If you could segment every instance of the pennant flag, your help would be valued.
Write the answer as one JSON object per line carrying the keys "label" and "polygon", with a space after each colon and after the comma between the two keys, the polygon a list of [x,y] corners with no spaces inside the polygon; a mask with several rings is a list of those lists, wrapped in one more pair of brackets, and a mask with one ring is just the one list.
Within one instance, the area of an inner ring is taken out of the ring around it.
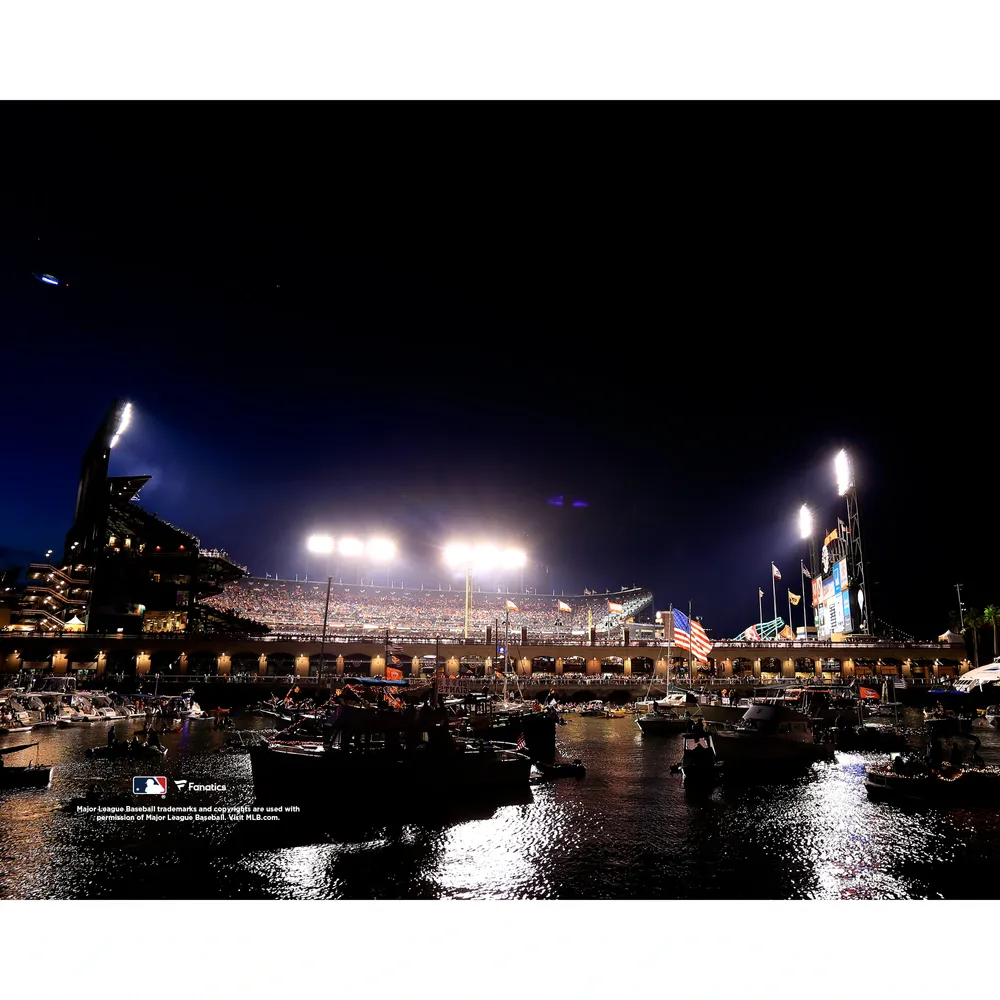
{"label": "pennant flag", "polygon": [[762,588],[758,588],[759,592],[759,597],[763,599],[764,593],[764,592]]}
{"label": "pennant flag", "polygon": [[623,613],[624,609],[623,606],[619,603],[608,601],[608,611],[612,613]]}
{"label": "pennant flag", "polygon": [[789,640],[795,638],[790,627],[791,626],[786,625],[779,633],[782,638]]}
{"label": "pennant flag", "polygon": [[394,667],[387,667],[385,673],[386,679],[391,680],[403,680],[403,671]]}
{"label": "pennant flag", "polygon": [[801,571],[803,576],[808,579],[812,579],[812,575],[810,571],[805,567],[804,562],[800,560],[801,566]]}
{"label": "pennant flag", "polygon": [[859,698],[864,699],[880,699],[880,696],[878,692],[872,689],[865,687],[861,687],[859,691]]}
{"label": "pennant flag", "polygon": [[521,609],[511,600],[507,599],[505,603],[507,611],[512,611],[517,612]]}
{"label": "pennant flag", "polygon": [[781,578],[781,574],[779,570],[772,561],[771,565],[772,567],[772,574],[775,579],[780,580]]}
{"label": "pennant flag", "polygon": [[561,600],[558,600],[558,610],[563,612],[572,613],[572,608],[568,604]]}
{"label": "pennant flag", "polygon": [[673,643],[681,648],[689,649],[699,661],[707,662],[707,654],[712,649],[712,644],[700,623],[690,619],[679,610],[674,609],[673,614],[674,623],[673,632]]}
{"label": "pennant flag", "polygon": [[840,533],[842,537],[848,534],[849,530],[842,520],[838,516],[838,526]]}
{"label": "pennant flag", "polygon": [[792,606],[798,606],[801,600],[801,595],[793,594],[789,589],[788,594],[788,600]]}
{"label": "pennant flag", "polygon": [[760,641],[761,638],[756,626],[752,625],[744,631],[743,636],[750,641]]}

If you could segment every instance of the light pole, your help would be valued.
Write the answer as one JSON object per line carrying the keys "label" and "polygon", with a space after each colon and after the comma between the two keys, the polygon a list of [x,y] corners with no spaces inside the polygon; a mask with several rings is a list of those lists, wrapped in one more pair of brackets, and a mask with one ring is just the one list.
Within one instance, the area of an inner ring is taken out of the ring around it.
{"label": "light pole", "polygon": [[376,538],[369,541],[366,546],[365,550],[369,558],[374,562],[378,562],[385,563],[387,575],[387,586],[390,585],[389,573],[391,572],[390,567],[391,562],[395,555],[396,551],[395,543],[390,540],[383,538]]}
{"label": "light pole", "polygon": [[328,618],[331,588],[332,582],[332,576],[328,576],[326,597],[323,626],[321,640],[321,645],[319,675],[320,684],[322,684],[325,672],[325,644]]}
{"label": "light pole", "polygon": [[334,540],[331,536],[322,534],[310,536],[307,541],[307,550],[311,553],[322,555],[326,557],[325,565],[327,569],[325,575],[330,576],[329,567],[329,556],[334,550],[335,544]]}
{"label": "light pole", "polygon": [[[812,561],[813,549],[813,521],[811,512],[805,503],[799,510],[799,525],[801,538],[808,540],[811,560],[810,573],[813,569]],[[808,604],[805,589],[805,570],[804,563],[800,558],[800,564],[803,610],[803,639],[807,639],[808,633],[807,610]]]}
{"label": "light pole", "polygon": [[479,544],[474,547],[464,543],[451,543],[444,548],[444,562],[453,567],[464,567],[466,576],[465,593],[464,636],[468,640],[471,609],[471,598],[473,571],[483,572],[497,565],[510,569],[523,567],[526,561],[526,554],[518,549],[509,549],[501,550],[493,544]]}
{"label": "light pole", "polygon": [[[350,559],[356,559],[363,555],[365,549],[364,544],[359,539],[352,537],[343,537],[336,544],[337,550],[340,555]],[[356,565],[357,570],[356,579],[358,583],[360,579],[360,563]]]}
{"label": "light pole", "polygon": [[857,598],[860,616],[861,631],[866,634],[870,634],[873,623],[870,607],[870,597],[865,582],[865,568],[861,543],[859,506],[853,467],[847,451],[843,449],[835,457],[835,470],[839,495],[845,497],[848,517],[847,528],[849,537],[847,547],[850,571],[857,582]]}

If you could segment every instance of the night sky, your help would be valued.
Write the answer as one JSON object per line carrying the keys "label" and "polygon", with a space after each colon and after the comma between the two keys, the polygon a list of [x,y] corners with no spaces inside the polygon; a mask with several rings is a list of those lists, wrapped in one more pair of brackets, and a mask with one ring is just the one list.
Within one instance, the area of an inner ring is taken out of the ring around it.
{"label": "night sky", "polygon": [[[0,505],[0,547],[37,558],[61,545],[72,516],[81,454],[114,396],[133,401],[135,421],[112,456],[111,474],[153,474],[141,503],[262,575],[324,574],[303,545],[311,531],[392,535],[402,550],[390,577],[407,585],[462,584],[441,565],[440,546],[457,536],[515,542],[530,553],[524,584],[567,593],[637,584],[653,588],[657,608],[691,603],[714,638],[730,637],[758,619],[757,587],[765,588],[764,618],[772,618],[770,562],[779,565],[778,613],[787,616],[786,585],[800,591],[797,508],[809,502],[823,530],[847,515],[834,483],[833,456],[842,445],[853,450],[874,615],[920,639],[947,629],[960,581],[967,607],[1000,602],[992,498],[996,480],[995,339],[981,266],[884,213],[875,220],[834,197],[809,208],[761,201],[761,191],[720,189],[703,213],[693,211],[696,189],[674,192],[642,168],[578,175],[511,153],[437,161],[427,149],[319,158],[320,138],[262,149],[175,132],[166,144],[150,122],[120,146],[105,146],[114,123],[99,119],[72,171],[33,144],[14,196],[5,196],[0,248],[0,355],[5,407]],[[50,272],[70,287],[43,286],[32,272]],[[28,115],[15,116],[13,133],[28,137]]]}

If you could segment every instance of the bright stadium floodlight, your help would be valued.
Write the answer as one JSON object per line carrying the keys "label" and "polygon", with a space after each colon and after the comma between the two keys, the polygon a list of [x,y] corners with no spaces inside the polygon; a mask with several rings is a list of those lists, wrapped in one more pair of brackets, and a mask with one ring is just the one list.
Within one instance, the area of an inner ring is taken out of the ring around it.
{"label": "bright stadium floodlight", "polygon": [[837,455],[835,459],[835,468],[837,480],[838,491],[838,495],[843,496],[854,485],[852,471],[847,451],[842,449]]}
{"label": "bright stadium floodlight", "polygon": [[472,553],[468,545],[460,543],[453,543],[446,546],[444,550],[444,559],[447,564],[453,566],[464,566],[471,563]]}
{"label": "bright stadium floodlight", "polygon": [[328,554],[332,552],[334,548],[334,541],[332,537],[328,535],[313,535],[308,538],[307,547],[310,552],[321,554]]}
{"label": "bright stadium floodlight", "polygon": [[489,544],[478,544],[473,551],[473,559],[476,570],[482,572],[490,569],[496,565],[499,560],[499,550],[495,545]]}
{"label": "bright stadium floodlight", "polygon": [[110,442],[109,448],[114,448],[121,436],[130,424],[131,416],[131,402],[126,402],[121,414],[117,428]]}
{"label": "bright stadium floodlight", "polygon": [[509,569],[516,569],[523,568],[526,563],[527,557],[523,551],[518,549],[509,548],[504,550],[501,556],[501,562],[504,568]]}
{"label": "bright stadium floodlight", "polygon": [[396,547],[394,542],[390,540],[377,538],[369,541],[366,550],[369,557],[374,561],[385,562],[391,561],[394,557],[396,552]]}
{"label": "bright stadium floodlight", "polygon": [[351,537],[346,537],[339,540],[337,544],[338,552],[342,555],[350,557],[359,556],[364,553],[364,544],[359,539]]}
{"label": "bright stadium floodlight", "polygon": [[803,539],[809,539],[812,535],[813,527],[812,514],[807,506],[803,504],[800,509],[799,514],[799,519],[800,537]]}

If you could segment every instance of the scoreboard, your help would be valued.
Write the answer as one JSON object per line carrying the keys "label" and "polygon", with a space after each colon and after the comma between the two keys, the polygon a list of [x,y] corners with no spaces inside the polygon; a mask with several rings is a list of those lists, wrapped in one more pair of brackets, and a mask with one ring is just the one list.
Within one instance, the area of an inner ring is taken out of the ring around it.
{"label": "scoreboard", "polygon": [[829,638],[835,633],[849,634],[855,631],[856,617],[853,613],[847,559],[842,558],[836,562],[823,566],[830,571],[821,577],[814,577],[812,581],[812,599],[818,638]]}

